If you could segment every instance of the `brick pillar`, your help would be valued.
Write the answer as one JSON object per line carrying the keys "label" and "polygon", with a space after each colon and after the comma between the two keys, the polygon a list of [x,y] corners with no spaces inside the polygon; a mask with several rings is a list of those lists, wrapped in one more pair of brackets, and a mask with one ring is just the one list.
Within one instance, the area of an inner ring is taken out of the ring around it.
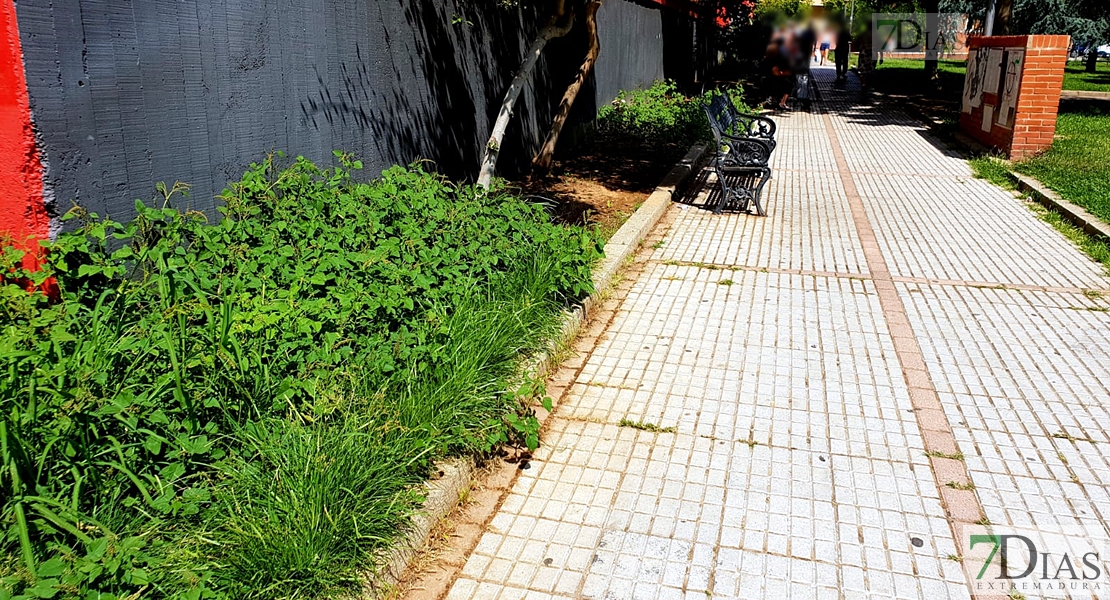
{"label": "brick pillar", "polygon": [[1051,146],[1055,130],[1065,67],[1070,39],[1068,35],[1037,35],[1028,37],[1025,53],[1025,63],[1021,81],[1016,121],[1010,151],[1010,158],[1016,160],[1044,151]]}
{"label": "brick pillar", "polygon": [[13,0],[0,0],[0,243],[9,243],[29,253],[24,259],[24,267],[36,268],[40,259],[37,240],[48,238],[50,223],[44,200],[43,169],[33,129],[15,8]]}
{"label": "brick pillar", "polygon": [[1018,160],[1050,148],[1054,134],[1069,40],[1067,35],[1038,35],[1034,36],[974,36],[969,41],[968,69],[960,118],[961,129],[987,146],[1003,151],[1012,159]]}

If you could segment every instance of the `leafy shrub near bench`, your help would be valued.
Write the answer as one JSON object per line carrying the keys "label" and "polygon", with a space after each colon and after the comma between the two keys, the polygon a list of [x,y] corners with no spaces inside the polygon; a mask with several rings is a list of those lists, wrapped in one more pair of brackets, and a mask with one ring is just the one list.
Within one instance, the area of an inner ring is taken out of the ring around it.
{"label": "leafy shrub near bench", "polygon": [[[688,97],[678,91],[676,84],[672,81],[656,81],[649,89],[621,91],[616,99],[599,109],[598,120],[599,130],[604,134],[651,144],[678,144],[686,146],[697,142],[710,140],[712,136],[701,103],[711,101],[711,91],[701,96]],[[743,111],[748,110],[742,101],[741,89],[735,86],[722,91],[729,94],[737,108]]]}
{"label": "leafy shrub near bench", "polygon": [[[170,208],[172,189],[163,208],[137,204],[138,216],[127,224],[79,213],[80,226],[49,244],[45,270],[31,274],[18,269],[19,252],[4,250],[1,267],[9,275],[0,289],[0,441],[2,445],[0,598],[13,597],[317,597],[356,584],[356,577],[403,528],[432,461],[451,454],[488,452],[498,442],[530,436],[534,424],[514,393],[521,355],[541,349],[556,329],[561,308],[590,292],[591,266],[601,253],[596,237],[584,229],[553,225],[540,208],[498,191],[482,196],[415,167],[390,169],[372,183],[357,183],[350,174],[362,164],[338,154],[340,166],[324,170],[301,158],[280,169],[272,157],[250,169],[224,193],[220,221]],[[61,292],[56,302],[20,284],[55,277]]]}

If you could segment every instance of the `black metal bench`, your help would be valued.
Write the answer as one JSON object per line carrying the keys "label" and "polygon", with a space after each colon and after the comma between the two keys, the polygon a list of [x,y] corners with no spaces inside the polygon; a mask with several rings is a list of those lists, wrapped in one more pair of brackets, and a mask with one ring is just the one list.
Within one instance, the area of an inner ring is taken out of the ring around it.
{"label": "black metal bench", "polygon": [[713,166],[721,186],[721,194],[713,213],[718,214],[727,208],[747,212],[752,204],[760,216],[767,215],[761,204],[761,192],[771,177],[768,161],[776,145],[774,137],[776,127],[774,121],[766,117],[739,112],[725,94],[719,94],[707,105],[703,104],[715,141],[715,152]]}

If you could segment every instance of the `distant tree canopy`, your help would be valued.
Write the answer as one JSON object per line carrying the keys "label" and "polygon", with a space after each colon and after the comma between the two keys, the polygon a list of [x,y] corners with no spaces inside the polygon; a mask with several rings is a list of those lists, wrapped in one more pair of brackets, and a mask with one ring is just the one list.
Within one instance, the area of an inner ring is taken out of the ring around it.
{"label": "distant tree canopy", "polygon": [[[1072,36],[1074,42],[1085,44],[1110,42],[1110,3],[1106,0],[1009,0],[1010,17],[1006,27],[1007,33],[1016,35],[1035,34],[1064,34]],[[943,12],[955,12],[968,14],[971,22],[981,24],[985,21],[989,0],[941,0],[939,9]],[[1002,6],[1007,0],[998,0],[998,7]]]}
{"label": "distant tree canopy", "polygon": [[1048,34],[1070,34],[1075,42],[1087,45],[1103,43],[1110,41],[1110,3],[1105,0],[1015,0],[1010,28],[1013,33]]}
{"label": "distant tree canopy", "polygon": [[[1074,43],[1084,46],[1088,51],[1087,70],[1094,72],[1097,56],[1095,49],[1098,45],[1110,43],[1110,0],[998,0],[998,6],[1006,4],[1009,9],[1009,19],[1000,32],[996,26],[995,34],[1006,33],[1018,35],[1031,34],[1046,34],[1069,35]],[[985,23],[989,0],[940,0],[940,10],[947,12],[959,12],[968,14],[972,23]]]}
{"label": "distant tree canopy", "polygon": [[809,13],[812,7],[811,0],[757,0],[752,11],[752,19],[765,23],[783,19],[794,19],[802,17]]}

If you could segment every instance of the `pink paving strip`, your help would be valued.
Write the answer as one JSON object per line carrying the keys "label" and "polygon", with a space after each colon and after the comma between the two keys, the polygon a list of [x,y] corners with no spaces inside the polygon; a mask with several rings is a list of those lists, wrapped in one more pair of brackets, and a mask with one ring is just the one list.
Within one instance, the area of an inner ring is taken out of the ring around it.
{"label": "pink paving strip", "polygon": [[910,392],[911,400],[940,496],[955,540],[961,539],[963,526],[983,522],[984,514],[981,503],[974,489],[956,489],[970,487],[971,480],[949,423],[927,370],[920,346],[911,327],[903,304],[897,292],[894,279],[891,275],[849,168],[829,115],[824,113],[823,122],[830,141],[841,181],[849,204],[854,224],[862,246],[867,267],[878,294],[881,308],[893,338],[895,351]]}

